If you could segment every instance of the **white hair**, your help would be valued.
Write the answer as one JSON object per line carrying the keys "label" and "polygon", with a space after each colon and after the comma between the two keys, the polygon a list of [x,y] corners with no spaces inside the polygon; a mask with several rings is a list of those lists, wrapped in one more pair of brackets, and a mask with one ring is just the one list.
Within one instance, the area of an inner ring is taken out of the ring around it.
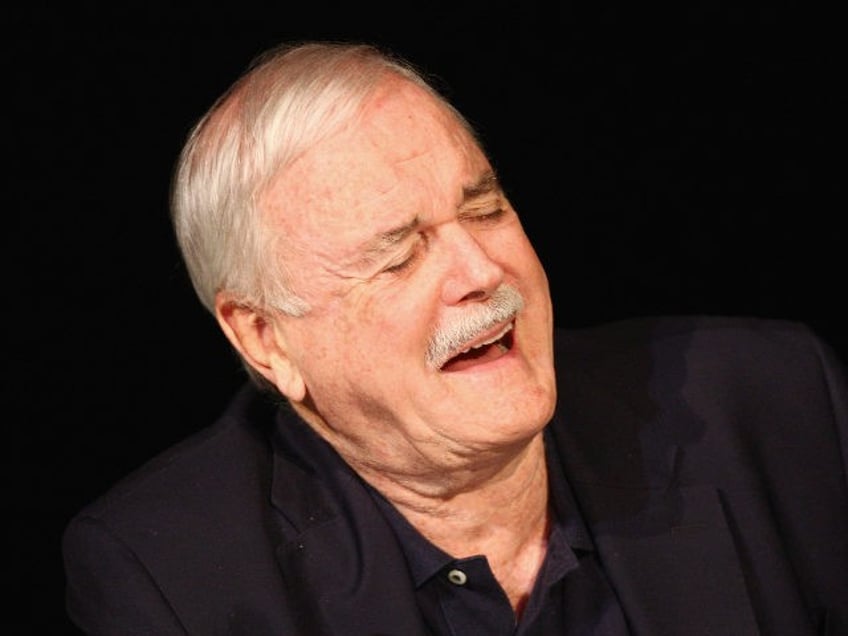
{"label": "white hair", "polygon": [[[177,239],[195,291],[203,304],[213,314],[216,292],[226,290],[250,307],[278,310],[299,317],[310,309],[290,288],[284,259],[278,249],[279,236],[263,228],[257,202],[267,184],[311,146],[336,131],[355,116],[387,74],[399,75],[424,88],[456,115],[457,119],[474,134],[466,120],[447,103],[423,76],[408,63],[371,45],[359,44],[310,42],[278,47],[259,56],[192,129],[177,164],[171,194],[172,219]],[[286,210],[290,214],[304,214],[306,210]]]}

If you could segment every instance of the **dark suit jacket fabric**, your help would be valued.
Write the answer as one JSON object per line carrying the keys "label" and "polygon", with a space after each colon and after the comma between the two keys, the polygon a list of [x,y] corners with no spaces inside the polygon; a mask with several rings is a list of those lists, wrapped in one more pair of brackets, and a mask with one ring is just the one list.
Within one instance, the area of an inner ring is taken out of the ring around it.
{"label": "dark suit jacket fabric", "polygon": [[[626,321],[590,328],[557,332],[558,411],[549,426],[570,483],[634,635],[848,635],[848,387],[844,373],[828,348],[800,324],[760,320],[685,317]],[[82,511],[69,525],[64,536],[68,612],[90,634],[303,635],[425,635],[403,557],[393,534],[358,477],[288,409],[246,385],[216,424],[150,462]]]}

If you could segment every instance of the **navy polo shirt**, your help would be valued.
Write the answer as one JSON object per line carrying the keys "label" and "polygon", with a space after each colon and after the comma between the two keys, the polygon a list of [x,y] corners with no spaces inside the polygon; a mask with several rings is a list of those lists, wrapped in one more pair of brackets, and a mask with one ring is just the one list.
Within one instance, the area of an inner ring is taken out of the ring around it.
{"label": "navy polo shirt", "polygon": [[552,442],[545,437],[550,500],[553,516],[547,551],[531,595],[518,623],[507,596],[494,576],[484,555],[455,559],[431,543],[408,522],[393,505],[375,491],[372,492],[380,508],[395,532],[409,566],[422,615],[431,633],[438,636],[531,636],[552,635],[583,636],[627,636],[629,632],[618,599],[604,574],[591,538],[581,518]]}

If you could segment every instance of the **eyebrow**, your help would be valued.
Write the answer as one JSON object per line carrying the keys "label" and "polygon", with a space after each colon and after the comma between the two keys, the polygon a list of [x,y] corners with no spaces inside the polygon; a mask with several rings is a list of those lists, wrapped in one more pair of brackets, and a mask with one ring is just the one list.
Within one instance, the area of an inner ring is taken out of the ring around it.
{"label": "eyebrow", "polygon": [[463,187],[463,202],[488,194],[499,189],[500,187],[497,177],[493,171],[486,171],[475,184]]}
{"label": "eyebrow", "polygon": [[366,246],[365,252],[367,257],[373,257],[386,251],[402,241],[416,230],[420,224],[420,218],[416,216],[409,222],[401,226],[378,234],[371,239]]}

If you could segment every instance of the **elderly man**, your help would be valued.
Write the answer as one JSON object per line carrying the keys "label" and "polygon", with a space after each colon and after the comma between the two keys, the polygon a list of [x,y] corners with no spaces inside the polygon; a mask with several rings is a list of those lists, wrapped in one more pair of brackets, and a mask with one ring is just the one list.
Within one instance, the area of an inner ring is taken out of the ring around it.
{"label": "elderly man", "polygon": [[848,394],[839,366],[825,346],[800,325],[740,319],[666,319],[630,321],[570,333],[555,329],[546,274],[470,125],[408,65],[369,46],[311,43],[276,49],[259,58],[195,127],[179,160],[172,218],[198,297],[215,316],[252,378],[217,424],[144,466],[74,518],[64,536],[69,615],[91,634],[499,635],[504,634],[787,634],[846,633],[848,622],[848,499],[845,476]]}

